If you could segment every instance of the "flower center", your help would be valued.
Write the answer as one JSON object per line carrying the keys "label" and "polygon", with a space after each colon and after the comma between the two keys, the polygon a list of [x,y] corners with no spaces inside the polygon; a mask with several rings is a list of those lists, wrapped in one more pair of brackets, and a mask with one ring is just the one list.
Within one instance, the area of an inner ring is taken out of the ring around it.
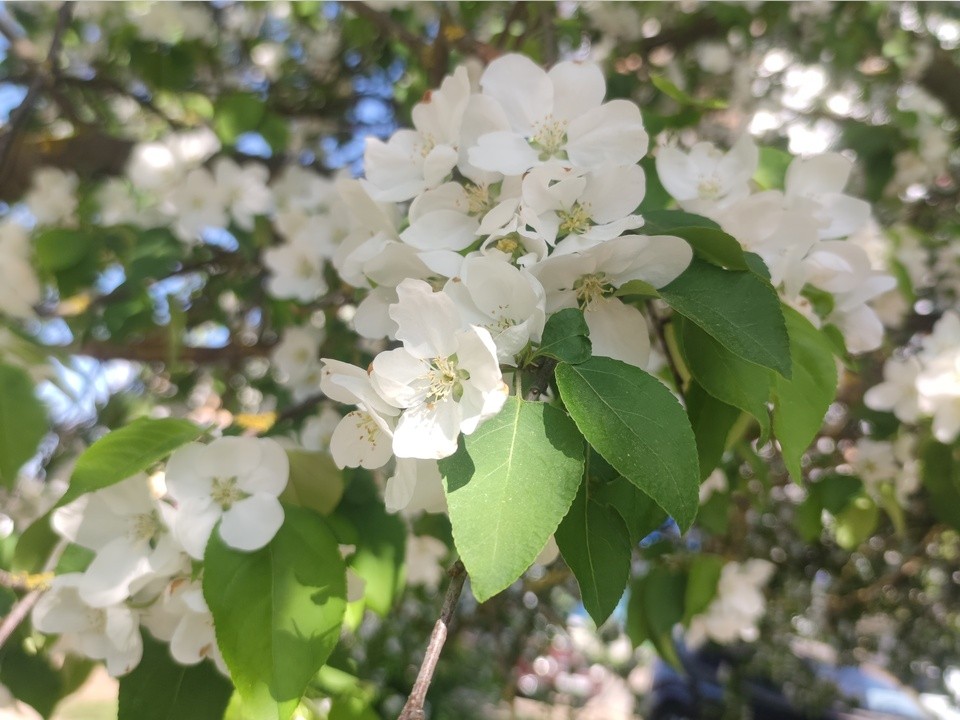
{"label": "flower center", "polygon": [[152,543],[164,530],[157,513],[155,512],[143,513],[132,517],[130,522],[129,531],[130,539],[135,542],[140,541],[147,541]]}
{"label": "flower center", "polygon": [[484,184],[468,184],[465,189],[466,190],[468,205],[468,213],[473,216],[483,215],[491,209],[493,205],[493,199],[488,185]]}
{"label": "flower center", "polygon": [[576,281],[574,288],[579,304],[582,308],[594,301],[601,298],[612,289],[603,272],[599,272],[592,274],[583,276]]}
{"label": "flower center", "polygon": [[237,502],[249,496],[237,486],[237,480],[234,476],[229,478],[213,478],[211,493],[212,500],[221,507],[224,511],[228,510]]}
{"label": "flower center", "polygon": [[705,178],[701,178],[698,187],[698,194],[700,199],[713,200],[719,198],[722,192],[722,186],[719,180],[713,176]]}
{"label": "flower center", "polygon": [[447,358],[434,358],[431,362],[430,369],[427,374],[428,388],[426,403],[431,404],[441,401],[452,394],[455,400],[459,401],[463,394],[462,381],[469,380],[470,376],[468,372],[458,367],[456,355],[454,355]]}
{"label": "flower center", "polygon": [[559,230],[561,235],[576,234],[581,233],[590,227],[591,223],[591,215],[589,203],[583,204],[578,202],[573,205],[569,211],[560,211],[558,214],[560,221]]}
{"label": "flower center", "polygon": [[546,160],[559,155],[566,141],[566,135],[567,121],[555,120],[550,113],[541,121],[535,123],[533,129],[534,133],[530,141],[531,145],[540,151],[539,160]]}

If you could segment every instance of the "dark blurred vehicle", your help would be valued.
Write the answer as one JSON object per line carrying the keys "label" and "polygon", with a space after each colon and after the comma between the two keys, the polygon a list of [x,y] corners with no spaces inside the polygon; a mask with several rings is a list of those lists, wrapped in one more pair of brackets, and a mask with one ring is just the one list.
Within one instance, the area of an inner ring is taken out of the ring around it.
{"label": "dark blurred vehicle", "polygon": [[[738,691],[743,702],[750,707],[752,720],[932,720],[932,716],[921,706],[913,692],[880,670],[867,667],[837,666],[810,658],[805,660],[813,681],[824,688],[824,702],[819,710],[799,707],[789,699],[782,688],[766,678],[747,674]],[[727,682],[735,665],[743,666],[743,659],[719,646],[707,646],[698,650],[689,650],[681,645],[677,648],[682,672],[659,660],[654,671],[653,685],[646,703],[645,720],[711,720],[722,717],[729,697]]]}

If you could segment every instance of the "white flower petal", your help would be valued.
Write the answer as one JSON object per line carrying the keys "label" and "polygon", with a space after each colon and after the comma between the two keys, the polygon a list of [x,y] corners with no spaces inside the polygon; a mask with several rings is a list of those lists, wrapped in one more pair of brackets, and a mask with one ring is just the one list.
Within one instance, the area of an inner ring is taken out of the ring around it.
{"label": "white flower petal", "polygon": [[220,526],[220,536],[226,544],[237,549],[247,551],[258,550],[270,542],[283,523],[284,513],[282,506],[275,496],[257,493],[237,502],[228,510],[224,512]]}

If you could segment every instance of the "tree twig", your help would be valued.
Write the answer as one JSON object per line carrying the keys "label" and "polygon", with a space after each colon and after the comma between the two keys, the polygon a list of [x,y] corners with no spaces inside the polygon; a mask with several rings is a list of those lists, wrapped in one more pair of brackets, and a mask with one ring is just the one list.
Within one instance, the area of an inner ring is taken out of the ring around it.
{"label": "tree twig", "polygon": [[398,720],[425,720],[424,707],[426,696],[438,662],[440,653],[446,640],[450,623],[457,606],[467,574],[464,565],[458,560],[449,571],[451,579],[442,606],[440,616],[433,629],[422,664],[413,688]]}
{"label": "tree twig", "polygon": [[[40,584],[14,604],[9,613],[0,621],[0,648],[2,648],[29,614],[40,598],[48,588],[46,584]],[[67,544],[66,540],[61,540],[54,548],[47,560],[40,576],[45,577],[54,571]]]}
{"label": "tree twig", "polygon": [[10,113],[7,132],[0,137],[0,184],[7,171],[7,161],[16,139],[21,132],[39,96],[42,87],[55,79],[59,72],[58,58],[65,32],[73,13],[73,2],[64,2],[59,9],[57,23],[53,32],[44,68],[32,63],[32,77],[25,96],[19,106]]}

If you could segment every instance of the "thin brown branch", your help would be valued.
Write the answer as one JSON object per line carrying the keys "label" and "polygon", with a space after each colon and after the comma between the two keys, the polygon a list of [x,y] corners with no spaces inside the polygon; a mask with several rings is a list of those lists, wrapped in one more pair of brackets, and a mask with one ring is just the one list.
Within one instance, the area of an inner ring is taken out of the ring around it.
{"label": "thin brown branch", "polygon": [[[108,342],[90,341],[76,347],[66,347],[62,349],[71,354],[88,356],[100,360],[122,359],[137,362],[168,362],[171,357],[171,348],[166,336],[146,340],[140,343],[130,344],[117,344]],[[274,347],[274,343],[261,342],[250,345],[231,344],[218,348],[181,346],[176,351],[176,357],[178,361],[204,365],[222,363],[232,363],[249,358],[267,356]]]}
{"label": "thin brown branch", "polygon": [[[48,84],[52,85],[59,72],[59,55],[65,32],[72,16],[73,6],[72,2],[64,2],[59,9],[57,23],[53,32],[44,68],[32,63],[32,78],[23,100],[17,108],[12,111],[9,117],[7,132],[0,137],[0,185],[7,171],[7,161],[17,137],[21,133],[44,86]],[[29,58],[22,58],[28,62]]]}
{"label": "thin brown branch", "polygon": [[[9,613],[0,621],[0,647],[1,649],[27,617],[40,598],[48,588],[46,582],[38,585],[14,604]],[[47,578],[54,571],[67,544],[65,540],[61,540],[54,548],[47,560],[41,573],[38,577]]]}
{"label": "thin brown branch", "polygon": [[433,629],[423,661],[412,691],[397,720],[425,720],[424,706],[427,692],[436,669],[440,654],[447,637],[449,627],[460,597],[467,574],[464,565],[458,560],[448,572],[451,578],[442,606],[440,615]]}

